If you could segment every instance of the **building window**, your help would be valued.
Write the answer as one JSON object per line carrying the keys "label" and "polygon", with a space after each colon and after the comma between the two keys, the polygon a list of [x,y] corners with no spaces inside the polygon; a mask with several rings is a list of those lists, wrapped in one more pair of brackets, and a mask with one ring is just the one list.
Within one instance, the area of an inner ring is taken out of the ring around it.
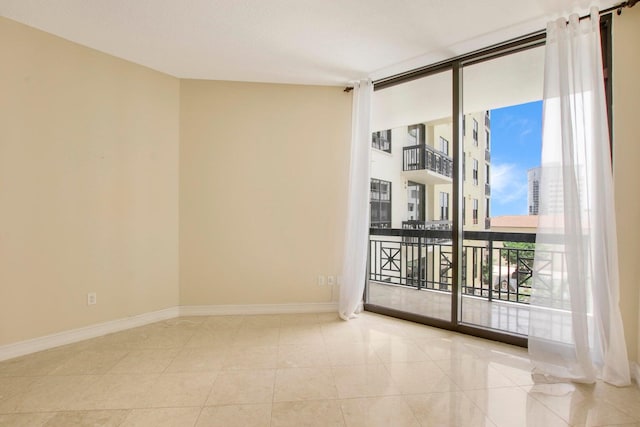
{"label": "building window", "polygon": [[490,150],[490,134],[488,129],[485,129],[485,134],[486,146],[486,150]]}
{"label": "building window", "polygon": [[466,134],[466,117],[467,116],[463,115],[462,127],[463,132],[463,136],[467,135]]}
{"label": "building window", "polygon": [[486,110],[485,115],[485,128],[489,129],[490,127],[490,111],[488,110]]}
{"label": "building window", "polygon": [[485,166],[485,184],[489,185],[490,183],[490,166],[491,165],[487,164]]}
{"label": "building window", "polygon": [[440,220],[448,220],[449,218],[449,193],[445,192],[440,192]]}
{"label": "building window", "polygon": [[478,199],[473,199],[473,210],[472,214],[473,224],[478,224]]}
{"label": "building window", "polygon": [[466,225],[466,198],[463,198],[462,201],[462,216],[463,226]]}
{"label": "building window", "polygon": [[373,132],[372,137],[372,147],[379,150],[391,153],[391,129],[375,132]]}
{"label": "building window", "polygon": [[409,145],[425,145],[425,124],[417,124],[415,125],[408,126]]}
{"label": "building window", "polygon": [[463,153],[462,170],[463,178],[463,182],[466,181],[466,157]]}
{"label": "building window", "polygon": [[473,135],[473,141],[475,146],[478,146],[478,123],[476,119],[474,117],[473,122],[473,132],[472,137]]}
{"label": "building window", "polygon": [[478,161],[477,159],[473,159],[473,177],[472,175],[473,183],[474,185],[478,185],[478,165],[479,167]]}
{"label": "building window", "polygon": [[448,156],[449,154],[449,141],[446,139],[442,137],[439,138],[440,142],[440,151],[444,154]]}
{"label": "building window", "polygon": [[372,178],[371,181],[370,203],[371,211],[370,218],[371,227],[380,228],[391,228],[391,182]]}

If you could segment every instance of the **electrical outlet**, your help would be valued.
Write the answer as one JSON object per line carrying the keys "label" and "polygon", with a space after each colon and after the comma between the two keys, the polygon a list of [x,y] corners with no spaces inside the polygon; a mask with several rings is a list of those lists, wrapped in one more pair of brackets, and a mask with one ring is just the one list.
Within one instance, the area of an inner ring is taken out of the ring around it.
{"label": "electrical outlet", "polygon": [[317,278],[317,285],[322,286],[324,286],[326,283],[325,276],[323,275],[318,275]]}
{"label": "electrical outlet", "polygon": [[336,281],[335,278],[336,277],[332,275],[328,275],[330,276],[327,276],[327,285],[332,286],[334,286]]}
{"label": "electrical outlet", "polygon": [[87,305],[95,305],[97,302],[97,294],[94,292],[92,292],[87,294]]}

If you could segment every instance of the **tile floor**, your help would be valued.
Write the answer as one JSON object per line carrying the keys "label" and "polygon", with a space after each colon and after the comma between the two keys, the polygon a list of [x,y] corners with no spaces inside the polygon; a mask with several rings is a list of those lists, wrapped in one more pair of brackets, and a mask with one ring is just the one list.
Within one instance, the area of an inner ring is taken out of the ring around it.
{"label": "tile floor", "polygon": [[368,313],[351,322],[340,321],[334,314],[186,317],[169,320],[0,363],[0,426],[225,426],[395,426],[602,426],[611,425],[640,427],[640,391],[637,387],[617,388],[602,384],[592,386],[570,385],[535,385],[531,383],[526,350]]}

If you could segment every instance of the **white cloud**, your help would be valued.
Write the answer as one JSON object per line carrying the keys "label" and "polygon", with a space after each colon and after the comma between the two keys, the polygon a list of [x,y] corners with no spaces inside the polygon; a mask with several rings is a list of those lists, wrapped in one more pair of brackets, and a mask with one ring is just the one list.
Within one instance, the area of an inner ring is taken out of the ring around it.
{"label": "white cloud", "polygon": [[528,185],[527,178],[527,171],[519,168],[516,164],[508,163],[492,164],[490,172],[491,194],[491,200],[501,205],[511,204],[516,202],[521,208],[516,212],[511,212],[514,214],[521,214],[523,209],[526,211]]}

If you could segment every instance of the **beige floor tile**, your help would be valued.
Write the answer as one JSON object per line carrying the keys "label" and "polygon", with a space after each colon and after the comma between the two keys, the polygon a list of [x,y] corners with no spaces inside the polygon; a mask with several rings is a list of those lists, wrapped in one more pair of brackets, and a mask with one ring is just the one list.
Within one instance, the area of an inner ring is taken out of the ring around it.
{"label": "beige floor tile", "polygon": [[324,344],[324,340],[322,334],[321,327],[315,324],[307,325],[291,326],[281,327],[279,331],[279,345],[311,345]]}
{"label": "beige floor tile", "polygon": [[[312,313],[302,313],[298,314],[280,314],[280,327],[296,326],[303,325],[318,325],[326,321],[321,319],[322,314]],[[332,315],[338,317],[334,313],[328,313]]]}
{"label": "beige floor tile", "polygon": [[77,427],[116,427],[120,426],[128,414],[128,410],[102,410],[98,411],[80,411],[58,412],[44,424],[44,427],[68,427],[72,426]]}
{"label": "beige floor tile", "polygon": [[349,365],[370,364],[381,364],[382,360],[378,356],[369,343],[356,342],[358,343],[330,343],[325,345],[331,366]]}
{"label": "beige floor tile", "polygon": [[323,342],[319,344],[307,345],[280,345],[278,348],[278,353],[277,366],[280,368],[299,367],[330,366],[329,358],[326,351]]}
{"label": "beige floor tile", "polygon": [[419,427],[420,425],[409,406],[401,397],[395,396],[384,397],[353,399],[346,399],[341,401],[341,407],[347,427],[386,427],[390,426],[399,427]]}
{"label": "beige floor tile", "polygon": [[8,414],[0,415],[0,427],[42,427],[49,419],[55,415],[55,413],[26,413],[24,414]]}
{"label": "beige floor tile", "polygon": [[275,376],[276,370],[239,370],[237,371],[226,371],[219,373],[214,382],[213,387],[206,403],[208,405],[244,404],[263,403],[271,403],[273,399]]}
{"label": "beige floor tile", "polygon": [[212,406],[203,408],[197,423],[197,427],[269,427],[271,420],[271,403],[267,404],[241,405]]}
{"label": "beige floor tile", "polygon": [[336,386],[334,382],[331,369],[327,367],[313,367],[311,368],[300,368],[278,369],[276,373],[276,378],[274,392],[274,402],[285,401],[314,400],[338,398]]}
{"label": "beige floor tile", "polygon": [[330,344],[359,343],[363,343],[368,342],[366,333],[359,327],[349,322],[342,321],[338,323],[332,323],[321,326],[321,330],[325,343]]}
{"label": "beige floor tile", "polygon": [[280,327],[281,321],[281,316],[277,314],[271,315],[258,315],[244,316],[239,329],[264,328],[276,328]]}
{"label": "beige floor tile", "polygon": [[146,407],[172,407],[203,406],[212,389],[213,384],[217,374],[209,372],[203,372],[199,373],[166,373],[159,376],[153,384],[143,400]]}
{"label": "beige floor tile", "polygon": [[457,336],[449,337],[433,338],[414,338],[413,340],[420,349],[422,351],[432,360],[449,360],[455,358],[475,358],[477,356],[473,349],[465,344],[464,340],[457,339]]}
{"label": "beige floor tile", "polygon": [[593,394],[595,398],[604,400],[617,408],[639,420],[640,420],[640,389],[637,383],[627,387],[617,387],[599,381],[593,388]]}
{"label": "beige floor tile", "polygon": [[459,389],[453,380],[447,375],[433,362],[426,362],[391,363],[385,366],[392,380],[402,394],[420,394],[434,392],[455,391]]}
{"label": "beige floor tile", "polygon": [[135,409],[131,410],[120,427],[193,427],[202,409],[198,407],[188,408],[165,408],[143,409]]}
{"label": "beige floor tile", "polygon": [[491,388],[480,390],[472,390],[463,392],[499,427],[510,427],[518,425],[528,426],[553,427],[565,427],[570,425],[562,419],[562,418],[519,387],[506,387],[502,388]]}
{"label": "beige floor tile", "polygon": [[498,387],[509,387],[517,385],[500,372],[497,365],[490,361],[485,359],[464,358],[462,359],[439,360],[435,362],[456,384],[460,389],[465,390],[482,389]]}
{"label": "beige floor tile", "polygon": [[195,332],[184,345],[185,348],[203,348],[218,349],[222,350],[231,345],[237,332],[229,330],[211,330],[203,328]]}
{"label": "beige floor tile", "polygon": [[284,402],[274,403],[272,410],[271,427],[338,427],[345,426],[340,404],[339,400],[318,400],[314,401],[294,402]]}
{"label": "beige floor tile", "polygon": [[528,394],[555,412],[571,425],[588,426],[597,426],[640,422],[638,419],[624,412],[605,400],[595,397],[594,387],[585,386],[581,387],[566,383],[564,384],[542,384],[524,388]]}
{"label": "beige floor tile", "polygon": [[182,330],[178,329],[176,330],[166,330],[152,331],[146,339],[143,339],[132,344],[132,349],[163,349],[180,348],[184,347],[189,340],[195,335],[196,331],[191,329]]}
{"label": "beige floor tile", "polygon": [[229,349],[228,351],[222,367],[223,370],[245,369],[275,369],[277,366],[278,346],[268,346],[266,347],[253,347],[249,348],[245,347],[234,347]]}
{"label": "beige floor tile", "polygon": [[251,347],[278,346],[279,338],[280,329],[277,327],[269,327],[261,328],[255,327],[257,328],[246,328],[238,330],[233,337],[232,345],[236,347]]}
{"label": "beige floor tile", "polygon": [[200,372],[213,372],[221,369],[227,356],[228,352],[226,349],[206,348],[184,348],[178,353],[165,370],[165,373],[177,373]]}
{"label": "beige floor tile", "polygon": [[32,383],[36,381],[37,377],[0,377],[0,403],[9,399],[14,396],[18,394],[24,393],[29,387]]}
{"label": "beige floor tile", "polygon": [[142,399],[149,393],[160,374],[107,374],[100,377],[78,397],[68,404],[69,408],[74,410],[107,409],[124,409],[142,407],[143,403]]}
{"label": "beige floor tile", "polygon": [[0,377],[11,376],[40,376],[48,374],[61,365],[68,359],[74,356],[73,351],[53,349],[24,356],[0,362]]}
{"label": "beige floor tile", "polygon": [[109,370],[109,373],[116,374],[122,374],[126,373],[137,374],[162,373],[175,358],[179,351],[178,349],[171,349],[167,350],[162,349],[158,350],[132,350]]}
{"label": "beige floor tile", "polygon": [[[495,427],[492,421],[487,418],[486,414],[465,395],[461,392],[440,392],[438,393],[430,393],[419,395],[404,396],[404,399],[411,409],[422,426],[431,426],[436,427],[440,426],[471,427]],[[525,425],[516,423],[510,427]]]}
{"label": "beige floor tile", "polygon": [[339,398],[368,397],[379,396],[400,395],[400,390],[392,380],[384,365],[355,365],[351,366],[340,366],[332,367],[332,371]]}
{"label": "beige floor tile", "polygon": [[404,362],[409,362],[428,361],[432,359],[417,345],[410,339],[398,338],[389,341],[379,342],[372,342],[372,347],[380,359],[385,363]]}
{"label": "beige floor tile", "polygon": [[80,352],[69,358],[63,363],[50,372],[49,375],[75,375],[92,374],[96,375],[106,373],[128,354],[128,350],[87,350]]}
{"label": "beige floor tile", "polygon": [[16,395],[0,403],[0,413],[43,412],[73,409],[71,404],[84,394],[86,390],[100,378],[99,376],[85,375],[78,376],[50,376],[37,378],[24,392]]}
{"label": "beige floor tile", "polygon": [[204,330],[217,331],[234,331],[240,328],[243,320],[244,316],[240,315],[222,315],[220,316],[212,316],[204,317],[204,320],[200,328]]}

